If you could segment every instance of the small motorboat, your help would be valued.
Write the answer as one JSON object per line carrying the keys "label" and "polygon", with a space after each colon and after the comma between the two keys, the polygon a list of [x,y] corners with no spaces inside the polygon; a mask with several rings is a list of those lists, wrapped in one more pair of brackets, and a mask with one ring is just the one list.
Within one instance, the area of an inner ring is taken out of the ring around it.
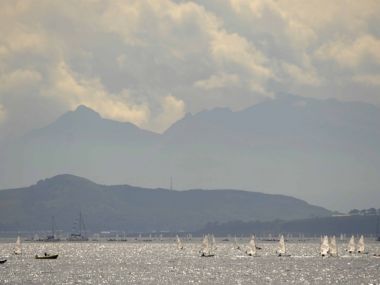
{"label": "small motorboat", "polygon": [[0,259],[0,264],[4,264],[7,260],[8,259]]}
{"label": "small motorboat", "polygon": [[41,256],[37,255],[35,255],[35,259],[56,259],[58,258],[58,254],[54,255],[45,253],[45,254]]}

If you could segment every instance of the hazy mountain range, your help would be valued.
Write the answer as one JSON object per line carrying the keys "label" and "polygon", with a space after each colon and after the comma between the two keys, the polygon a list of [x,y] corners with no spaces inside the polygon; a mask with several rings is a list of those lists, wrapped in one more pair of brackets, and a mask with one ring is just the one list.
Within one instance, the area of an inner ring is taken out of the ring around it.
{"label": "hazy mountain range", "polygon": [[140,188],[126,185],[112,186],[107,186],[96,184],[86,179],[71,175],[60,175],[49,179],[41,180],[36,184],[30,187],[0,191],[0,231],[43,230],[50,229],[51,223],[51,216],[55,216],[57,228],[70,231],[81,210],[87,227],[91,231],[109,230],[144,231],[162,230],[171,231],[191,231],[198,230],[209,222],[250,221],[254,220],[267,221],[280,218],[286,220],[306,217],[327,216],[332,213],[321,207],[310,205],[304,201],[287,196],[235,190],[215,190],[209,191],[201,190],[176,191],[164,189],[152,189]]}
{"label": "hazy mountain range", "polygon": [[363,103],[311,99],[284,94],[276,99],[264,102],[240,111],[232,111],[228,109],[214,109],[201,112],[194,115],[189,114],[174,124],[161,135],[143,130],[132,124],[103,119],[95,112],[83,106],[60,117],[50,125],[31,132],[0,147],[0,188],[10,188],[29,185],[42,178],[64,173],[79,175],[100,183],[111,184],[130,184],[145,187],[169,187],[172,176],[175,189],[205,188],[240,189],[290,195],[333,209],[346,210],[356,207],[362,208],[379,207],[373,203],[380,200],[380,174],[380,110],[372,105]]}

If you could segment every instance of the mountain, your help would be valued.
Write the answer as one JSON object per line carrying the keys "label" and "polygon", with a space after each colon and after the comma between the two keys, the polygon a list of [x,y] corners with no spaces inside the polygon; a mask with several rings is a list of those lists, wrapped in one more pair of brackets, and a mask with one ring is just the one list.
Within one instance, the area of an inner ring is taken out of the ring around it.
{"label": "mountain", "polygon": [[155,144],[158,134],[143,130],[130,123],[123,123],[101,118],[99,114],[84,106],[79,106],[76,110],[67,112],[51,124],[43,128],[34,130],[17,140],[6,145],[0,153],[0,187],[5,188],[29,185],[41,177],[48,177],[63,173],[75,173],[80,175],[110,182],[113,180],[118,181],[117,177],[121,178],[127,173],[132,173],[138,170],[142,173],[146,162],[143,158]]}
{"label": "mountain", "polygon": [[38,230],[49,229],[51,216],[55,216],[57,227],[69,231],[72,227],[73,223],[80,210],[84,215],[87,228],[93,231],[108,230],[149,231],[157,230],[184,231],[198,230],[210,222],[226,222],[236,220],[248,221],[253,220],[259,220],[266,221],[280,218],[285,219],[292,219],[305,217],[328,216],[331,212],[321,207],[314,206],[296,198],[280,195],[271,195],[254,192],[231,190],[198,190],[178,191],[163,189],[151,189],[135,187],[126,185],[112,186],[100,185],[83,178],[71,175],[59,175],[49,179],[40,180],[37,184],[24,188],[6,190],[0,191],[0,231],[23,230]]}
{"label": "mountain", "polygon": [[161,135],[141,129],[132,124],[103,119],[99,114],[84,106],[63,115],[50,125],[30,133],[0,148],[0,188],[12,188],[29,185],[41,177],[49,177],[62,173],[72,173],[105,184],[131,184],[146,187],[168,187],[172,176],[175,189],[203,188],[254,189],[260,192],[286,194],[337,210],[344,211],[355,207],[366,208],[379,206],[372,203],[380,200],[380,176],[376,173],[380,166],[380,110],[373,105],[355,102],[342,102],[330,99],[320,100],[284,94],[239,111],[220,108],[189,114],[174,124]]}

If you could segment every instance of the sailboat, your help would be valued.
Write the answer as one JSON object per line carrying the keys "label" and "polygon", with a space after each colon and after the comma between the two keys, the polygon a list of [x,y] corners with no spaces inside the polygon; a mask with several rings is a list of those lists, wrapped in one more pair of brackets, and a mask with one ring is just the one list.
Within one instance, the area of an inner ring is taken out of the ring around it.
{"label": "sailboat", "polygon": [[355,240],[353,234],[348,244],[348,248],[347,249],[348,253],[350,253],[351,254],[355,252]]}
{"label": "sailboat", "polygon": [[336,241],[336,239],[334,235],[332,238],[331,236],[329,247],[329,255],[333,257],[337,257],[338,255],[338,251]]}
{"label": "sailboat", "polygon": [[56,237],[55,230],[55,218],[56,217],[52,216],[52,222],[51,235],[48,235],[45,240],[44,238],[42,241],[47,242],[56,242],[60,241],[60,239]]}
{"label": "sailboat", "polygon": [[241,250],[241,248],[237,241],[236,235],[234,238],[234,248],[238,250]]}
{"label": "sailboat", "polygon": [[212,251],[216,251],[217,249],[215,237],[212,233],[211,238],[211,245]]}
{"label": "sailboat", "polygon": [[320,253],[322,257],[324,257],[328,255],[329,251],[329,243],[327,235],[325,235],[322,241],[320,248]]}
{"label": "sailboat", "polygon": [[210,245],[210,239],[209,235],[205,235],[202,242],[202,247],[200,251],[201,255],[201,257],[212,257],[215,255],[212,252],[212,247]]}
{"label": "sailboat", "polygon": [[368,252],[365,252],[365,246],[364,237],[362,234],[357,244],[357,253],[362,254],[368,254]]}
{"label": "sailboat", "polygon": [[[70,241],[88,241],[88,239],[86,235],[85,234],[86,230],[83,218],[81,212],[79,212],[79,218],[76,224],[75,223],[74,231],[67,240]],[[78,225],[78,230],[77,228]]]}
{"label": "sailboat", "polygon": [[256,256],[256,246],[255,237],[256,236],[252,235],[251,239],[248,244],[247,249],[246,251],[247,255],[252,256]]}
{"label": "sailboat", "polygon": [[176,239],[177,247],[178,250],[183,250],[184,248],[182,243],[178,235],[176,235]]}
{"label": "sailboat", "polygon": [[21,255],[22,253],[21,241],[20,236],[18,236],[16,242],[14,249],[14,254],[17,255]]}
{"label": "sailboat", "polygon": [[279,257],[290,257],[290,255],[286,253],[286,249],[284,237],[282,234],[280,237],[279,244],[279,246],[276,252],[277,253]]}

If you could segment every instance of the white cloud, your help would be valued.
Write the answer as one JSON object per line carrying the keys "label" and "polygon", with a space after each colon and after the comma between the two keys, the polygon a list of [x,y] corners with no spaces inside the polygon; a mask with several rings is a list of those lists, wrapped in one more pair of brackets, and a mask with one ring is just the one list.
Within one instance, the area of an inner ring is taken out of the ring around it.
{"label": "white cloud", "polygon": [[80,105],[85,105],[100,113],[103,117],[116,120],[131,122],[139,126],[141,126],[149,120],[149,107],[145,104],[140,104],[132,103],[127,90],[123,90],[120,94],[109,94],[98,78],[84,78],[75,73],[69,68],[65,62],[60,62],[53,72],[53,80],[52,85],[48,88],[42,91],[43,96],[53,97],[58,100],[63,104],[67,105],[69,109],[73,109]]}
{"label": "white cloud", "polygon": [[213,75],[207,79],[203,80],[199,80],[194,83],[194,86],[198,88],[206,90],[217,89],[227,87],[235,86],[239,85],[240,80],[238,75],[236,74],[232,74],[221,73]]}
{"label": "white cloud", "polygon": [[338,64],[344,67],[355,68],[360,65],[368,61],[373,61],[380,65],[380,39],[369,35],[365,35],[358,38],[353,41],[344,40],[340,40],[332,42],[325,44],[319,48],[316,52],[316,56],[322,59],[326,59],[327,60],[331,59],[335,60]]}
{"label": "white cloud", "polygon": [[30,69],[18,69],[9,73],[3,74],[0,78],[0,91],[4,93],[9,92],[14,92],[17,90],[23,89],[25,90],[34,86],[38,85],[42,79],[42,75],[38,71]]}
{"label": "white cloud", "polygon": [[283,69],[290,75],[290,77],[298,83],[302,85],[306,85],[317,86],[321,84],[321,81],[315,71],[311,70],[307,70],[300,68],[300,67],[293,64],[285,63],[285,61],[282,65]]}
{"label": "white cloud", "polygon": [[161,99],[161,111],[153,120],[155,125],[154,128],[160,132],[162,132],[167,129],[167,127],[171,125],[178,120],[182,118],[185,114],[185,103],[182,101],[171,95],[168,95]]}
{"label": "white cloud", "polygon": [[371,86],[380,87],[380,74],[365,74],[363,75],[357,75],[353,77],[353,79],[354,81],[364,85]]}
{"label": "white cloud", "polygon": [[269,78],[273,76],[272,72],[269,68],[265,67],[266,58],[255,46],[250,43],[244,38],[236,34],[230,34],[222,31],[215,34],[213,39],[211,43],[211,52],[213,56],[218,62],[222,63],[232,63],[245,68],[250,71],[251,74],[259,78]]}

